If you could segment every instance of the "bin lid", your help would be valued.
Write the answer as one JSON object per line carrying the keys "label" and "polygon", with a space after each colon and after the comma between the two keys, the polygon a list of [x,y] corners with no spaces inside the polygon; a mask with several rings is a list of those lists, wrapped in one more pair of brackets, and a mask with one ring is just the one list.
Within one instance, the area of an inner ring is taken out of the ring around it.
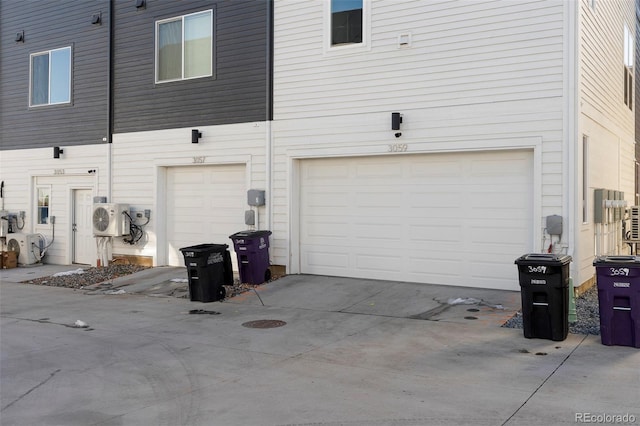
{"label": "bin lid", "polygon": [[626,255],[606,255],[604,256],[600,256],[595,259],[593,263],[594,266],[607,265],[609,266],[614,265],[624,265],[626,266],[636,264],[634,265],[640,266],[640,256]]}
{"label": "bin lid", "polygon": [[228,237],[232,239],[239,238],[247,239],[256,238],[272,235],[272,232],[268,230],[247,230],[245,231],[240,231]]}
{"label": "bin lid", "polygon": [[200,244],[198,245],[180,248],[179,250],[184,253],[185,251],[201,253],[213,251],[224,251],[228,249],[228,244]]}
{"label": "bin lid", "polygon": [[515,260],[515,264],[520,265],[531,265],[535,264],[540,265],[566,265],[572,261],[572,257],[568,255],[564,255],[551,253],[530,253],[522,256]]}

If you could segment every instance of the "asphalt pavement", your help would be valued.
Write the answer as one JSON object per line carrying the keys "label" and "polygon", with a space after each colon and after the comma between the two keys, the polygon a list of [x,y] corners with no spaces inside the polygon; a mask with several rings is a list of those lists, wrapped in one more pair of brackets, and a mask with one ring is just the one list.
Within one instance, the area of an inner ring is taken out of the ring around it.
{"label": "asphalt pavement", "polygon": [[351,425],[554,425],[584,423],[615,424],[640,424],[640,348],[601,345],[600,337],[570,334],[565,341],[523,338],[522,330],[505,328],[500,325],[520,308],[520,292],[307,275],[289,275],[222,302],[202,303],[176,296],[176,280],[187,275],[185,268],[153,268],[114,281],[111,286],[77,290],[19,283],[24,280],[75,269],[73,266],[48,266],[0,270],[0,425],[103,425]]}

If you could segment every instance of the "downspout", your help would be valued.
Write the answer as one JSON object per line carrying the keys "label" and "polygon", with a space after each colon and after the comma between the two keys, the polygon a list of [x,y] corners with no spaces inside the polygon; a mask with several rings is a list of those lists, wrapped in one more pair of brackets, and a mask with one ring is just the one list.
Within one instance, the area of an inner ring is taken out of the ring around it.
{"label": "downspout", "polygon": [[579,41],[579,2],[565,2],[565,13],[567,14],[565,38],[565,70],[564,74],[565,86],[564,126],[565,124],[564,138],[563,161],[565,168],[563,183],[564,190],[563,205],[563,214],[567,219],[566,233],[567,237],[565,241],[567,253],[573,257],[578,253],[576,246],[576,233],[578,229],[576,222],[579,218],[576,214],[577,196],[578,196],[576,174],[579,169],[576,164],[579,127],[579,87],[580,82],[579,67],[579,56],[580,52]]}
{"label": "downspout", "polygon": [[108,102],[107,125],[107,134],[106,138],[107,144],[107,200],[112,203],[112,144],[113,122],[113,93],[112,89],[113,85],[113,57],[114,53],[113,40],[114,17],[113,16],[114,9],[113,5],[115,0],[109,0],[109,15],[108,38],[108,56],[107,71],[108,75],[107,82],[107,96]]}
{"label": "downspout", "polygon": [[577,189],[576,174],[579,169],[577,163],[577,148],[579,132],[580,112],[579,104],[580,88],[580,31],[579,33],[580,9],[579,2],[565,2],[565,13],[567,13],[565,39],[565,70],[564,74],[565,88],[564,125],[566,129],[564,133],[565,145],[563,152],[563,162],[565,169],[563,183],[564,188],[563,207],[564,214],[567,218],[567,252],[574,260],[570,268],[568,312],[568,321],[572,323],[577,321],[575,301],[574,279],[578,279],[578,284],[581,284],[580,269],[580,252],[576,245],[576,234],[579,228],[576,222],[578,218],[576,210],[578,193]]}
{"label": "downspout", "polygon": [[265,164],[265,170],[266,176],[265,189],[268,201],[266,206],[267,220],[267,230],[272,230],[273,222],[273,214],[272,203],[274,198],[272,192],[272,152],[273,136],[272,131],[273,109],[273,22],[274,4],[273,0],[267,1],[266,44],[266,103],[265,107],[266,135]]}

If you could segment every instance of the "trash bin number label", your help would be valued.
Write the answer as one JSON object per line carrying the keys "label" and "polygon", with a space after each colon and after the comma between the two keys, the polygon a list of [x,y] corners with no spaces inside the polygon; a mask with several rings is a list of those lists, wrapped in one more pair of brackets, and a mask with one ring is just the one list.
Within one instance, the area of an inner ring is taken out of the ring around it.
{"label": "trash bin number label", "polygon": [[207,260],[207,264],[211,264],[222,263],[224,259],[223,258],[223,254],[219,252],[215,252],[210,254]]}
{"label": "trash bin number label", "polygon": [[628,288],[630,287],[630,283],[614,282],[613,285],[613,287],[624,288]]}
{"label": "trash bin number label", "polygon": [[545,285],[547,284],[546,280],[542,280],[532,279],[531,282],[531,284]]}
{"label": "trash bin number label", "polygon": [[610,268],[610,275],[613,276],[629,276],[629,268]]}
{"label": "trash bin number label", "polygon": [[541,266],[528,266],[528,269],[529,273],[543,273],[543,274],[547,272],[547,267],[543,265],[539,265]]}
{"label": "trash bin number label", "polygon": [[267,246],[266,245],[264,238],[263,239],[261,236],[260,241],[259,249],[263,249]]}

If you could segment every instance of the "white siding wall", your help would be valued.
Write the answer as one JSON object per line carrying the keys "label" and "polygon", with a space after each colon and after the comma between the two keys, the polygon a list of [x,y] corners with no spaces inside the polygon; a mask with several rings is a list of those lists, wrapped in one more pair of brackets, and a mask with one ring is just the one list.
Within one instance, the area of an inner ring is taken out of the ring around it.
{"label": "white siding wall", "polygon": [[[579,146],[583,135],[589,137],[587,183],[589,190],[589,211],[588,222],[579,226],[579,237],[577,243],[577,255],[574,261],[579,275],[573,279],[577,285],[591,278],[594,272],[592,265],[594,250],[593,189],[602,188],[623,191],[630,206],[634,201],[634,113],[624,104],[623,55],[623,30],[625,22],[630,31],[635,31],[635,6],[633,0],[605,1],[597,1],[595,10],[590,7],[590,1],[580,0],[580,88],[579,97],[580,105]],[[579,190],[575,192],[579,198],[582,188],[581,179],[578,179]],[[582,176],[581,164],[577,169]],[[584,155],[580,149],[580,155]]]}
{"label": "white siding wall", "polygon": [[[0,180],[4,181],[4,209],[11,213],[26,212],[26,220],[24,228],[19,232],[28,233],[42,233],[50,242],[54,232],[50,225],[36,225],[36,211],[35,184],[49,185],[51,189],[51,204],[49,214],[56,217],[55,230],[55,240],[47,252],[46,262],[54,264],[68,264],[72,263],[71,242],[72,235],[71,226],[72,189],[77,188],[93,189],[94,195],[104,194],[108,189],[107,145],[95,145],[63,147],[64,152],[59,159],[53,159],[53,148],[0,151]],[[89,174],[88,170],[96,170],[95,174]]]}
{"label": "white siding wall", "polygon": [[[275,2],[275,95],[272,250],[274,262],[289,265],[290,255],[298,248],[289,246],[289,237],[297,232],[297,214],[290,200],[298,198],[295,185],[296,159],[327,156],[387,154],[389,144],[407,144],[407,153],[476,150],[526,147],[534,149],[534,200],[533,249],[540,250],[542,217],[552,214],[563,214],[563,12],[564,6],[561,0],[523,2],[505,1],[443,2],[396,0],[375,0],[371,2],[371,36],[369,46],[363,49],[333,51],[323,48],[325,2],[307,0]],[[391,114],[394,110],[403,114],[402,136],[396,139],[390,127]],[[411,33],[412,46],[398,49],[397,37],[405,33]]]}
{"label": "white siding wall", "polygon": [[[137,245],[124,244],[119,240],[115,243],[113,251],[118,254],[152,256],[155,264],[167,264],[162,254],[166,250],[162,247],[166,242],[166,224],[164,220],[164,201],[166,168],[173,166],[228,164],[245,164],[247,172],[246,189],[265,189],[265,154],[268,127],[262,122],[219,126],[197,127],[203,134],[198,144],[191,144],[191,128],[174,129],[157,131],[116,134],[113,138],[113,181],[112,202],[128,203],[132,209],[138,210],[151,209],[151,221],[144,228],[147,234],[145,239]],[[259,214],[261,221],[268,215],[267,207],[260,207]]]}

